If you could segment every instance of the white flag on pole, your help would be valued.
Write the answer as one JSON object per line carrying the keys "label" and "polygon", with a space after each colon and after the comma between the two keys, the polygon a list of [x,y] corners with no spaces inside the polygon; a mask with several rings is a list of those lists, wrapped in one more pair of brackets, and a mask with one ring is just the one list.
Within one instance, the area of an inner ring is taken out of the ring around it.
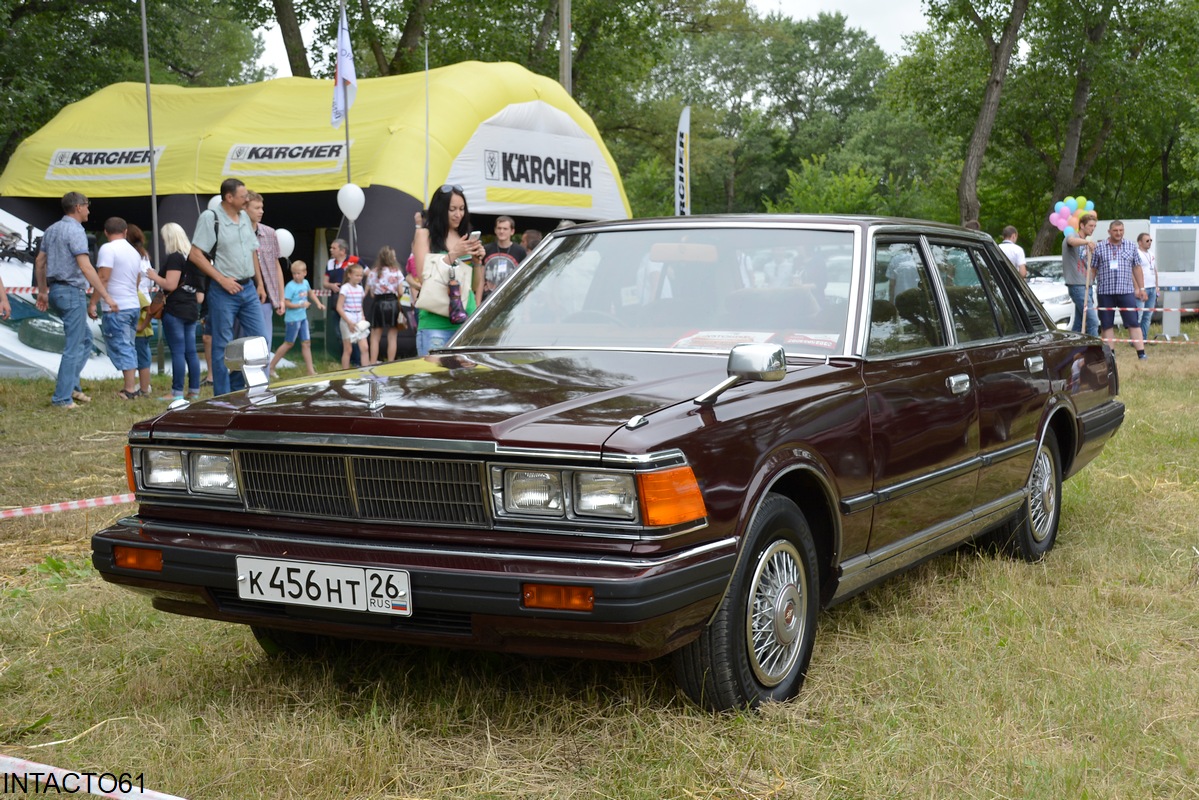
{"label": "white flag on pole", "polygon": [[341,6],[340,20],[337,39],[337,54],[335,72],[335,83],[332,106],[331,125],[336,128],[340,127],[355,99],[357,86],[356,72],[344,3]]}
{"label": "white flag on pole", "polygon": [[686,106],[681,113],[678,128],[676,146],[675,185],[675,215],[691,215],[691,206],[689,173],[690,107]]}

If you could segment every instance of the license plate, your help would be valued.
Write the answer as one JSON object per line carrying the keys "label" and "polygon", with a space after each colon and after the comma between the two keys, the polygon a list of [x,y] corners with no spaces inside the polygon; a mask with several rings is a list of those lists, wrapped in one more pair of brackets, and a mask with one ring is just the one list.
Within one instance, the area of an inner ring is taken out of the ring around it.
{"label": "license plate", "polygon": [[242,599],[333,609],[360,611],[402,616],[413,615],[408,571],[387,570],[295,561],[237,557],[238,595]]}

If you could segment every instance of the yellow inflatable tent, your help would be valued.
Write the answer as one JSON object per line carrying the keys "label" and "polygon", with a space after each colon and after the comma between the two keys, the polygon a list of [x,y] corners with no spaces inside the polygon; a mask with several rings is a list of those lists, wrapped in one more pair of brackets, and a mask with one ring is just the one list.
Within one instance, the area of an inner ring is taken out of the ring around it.
{"label": "yellow inflatable tent", "polygon": [[[628,218],[629,208],[616,166],[591,120],[557,82],[510,63],[465,62],[424,73],[361,80],[349,116],[349,149],[344,129],[331,127],[332,81],[288,78],[222,89],[152,86],[156,191],[160,199],[159,222],[179,221],[188,231],[224,177],[236,177],[268,198],[265,223],[292,230],[299,245],[307,231],[340,225],[335,193],[350,178],[366,191],[367,205],[357,224],[359,251],[369,257],[384,243],[406,255],[411,241],[413,212],[425,204],[426,178],[430,192],[447,183],[463,186],[473,215],[517,217],[519,230],[534,222]],[[67,191],[80,190],[94,200],[93,223],[116,213],[149,228],[150,163],[143,84],[117,83],[63,109],[51,122],[21,143],[0,178],[0,206],[43,225],[59,216],[54,202]]]}

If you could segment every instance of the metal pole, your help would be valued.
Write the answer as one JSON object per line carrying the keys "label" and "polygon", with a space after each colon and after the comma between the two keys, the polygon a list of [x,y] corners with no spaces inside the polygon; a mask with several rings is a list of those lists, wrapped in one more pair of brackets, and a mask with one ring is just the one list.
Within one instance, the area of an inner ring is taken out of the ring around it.
{"label": "metal pole", "polygon": [[[347,183],[352,183],[351,157],[350,146],[350,139],[349,104],[347,97],[344,122],[345,126],[346,156],[346,179]],[[354,220],[349,220],[349,254],[356,255],[356,233]],[[341,14],[344,18],[345,12],[345,0],[341,0],[340,7]],[[345,89],[343,85],[341,88],[344,94]]]}
{"label": "metal pole", "polygon": [[[140,0],[141,31],[142,37],[144,74],[146,94],[146,106],[148,134],[152,229],[150,234],[153,242],[154,264],[155,269],[161,268],[161,240],[158,222],[155,151],[153,133],[151,83],[148,47],[148,32],[146,6],[146,0]],[[157,362],[159,374],[163,374],[165,367],[165,357],[163,341],[160,336],[157,346]]]}
{"label": "metal pole", "polygon": [[571,0],[559,0],[559,12],[560,20],[559,43],[560,48],[559,59],[560,82],[566,91],[568,95],[572,95],[571,30]]}
{"label": "metal pole", "polygon": [[422,206],[429,202],[430,194],[429,180],[430,176],[430,93],[428,36],[426,32],[424,43],[425,98],[425,161],[424,184],[424,194],[422,200]]}

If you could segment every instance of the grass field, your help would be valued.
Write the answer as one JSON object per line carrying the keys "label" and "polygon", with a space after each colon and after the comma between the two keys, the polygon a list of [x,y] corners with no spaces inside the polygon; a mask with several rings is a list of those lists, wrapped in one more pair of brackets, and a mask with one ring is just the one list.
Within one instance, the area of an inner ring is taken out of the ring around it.
{"label": "grass field", "polygon": [[[1066,485],[1059,544],[1044,562],[1030,566],[968,548],[942,556],[823,615],[806,688],[797,700],[746,714],[708,715],[684,700],[663,663],[630,665],[351,645],[322,663],[269,660],[243,627],[159,614],[142,597],[104,584],[90,568],[88,536],[133,508],[128,506],[0,521],[0,753],[77,771],[142,773],[146,787],[189,798],[1199,798],[1199,344],[1154,346],[1149,361],[1139,364],[1126,344],[1117,349],[1127,420],[1101,458]],[[125,492],[122,449],[129,424],[163,406],[119,401],[116,383],[90,386],[95,402],[72,414],[49,408],[50,382],[0,381],[0,506],[21,506]],[[1199,325],[1183,326],[1198,341]]]}

